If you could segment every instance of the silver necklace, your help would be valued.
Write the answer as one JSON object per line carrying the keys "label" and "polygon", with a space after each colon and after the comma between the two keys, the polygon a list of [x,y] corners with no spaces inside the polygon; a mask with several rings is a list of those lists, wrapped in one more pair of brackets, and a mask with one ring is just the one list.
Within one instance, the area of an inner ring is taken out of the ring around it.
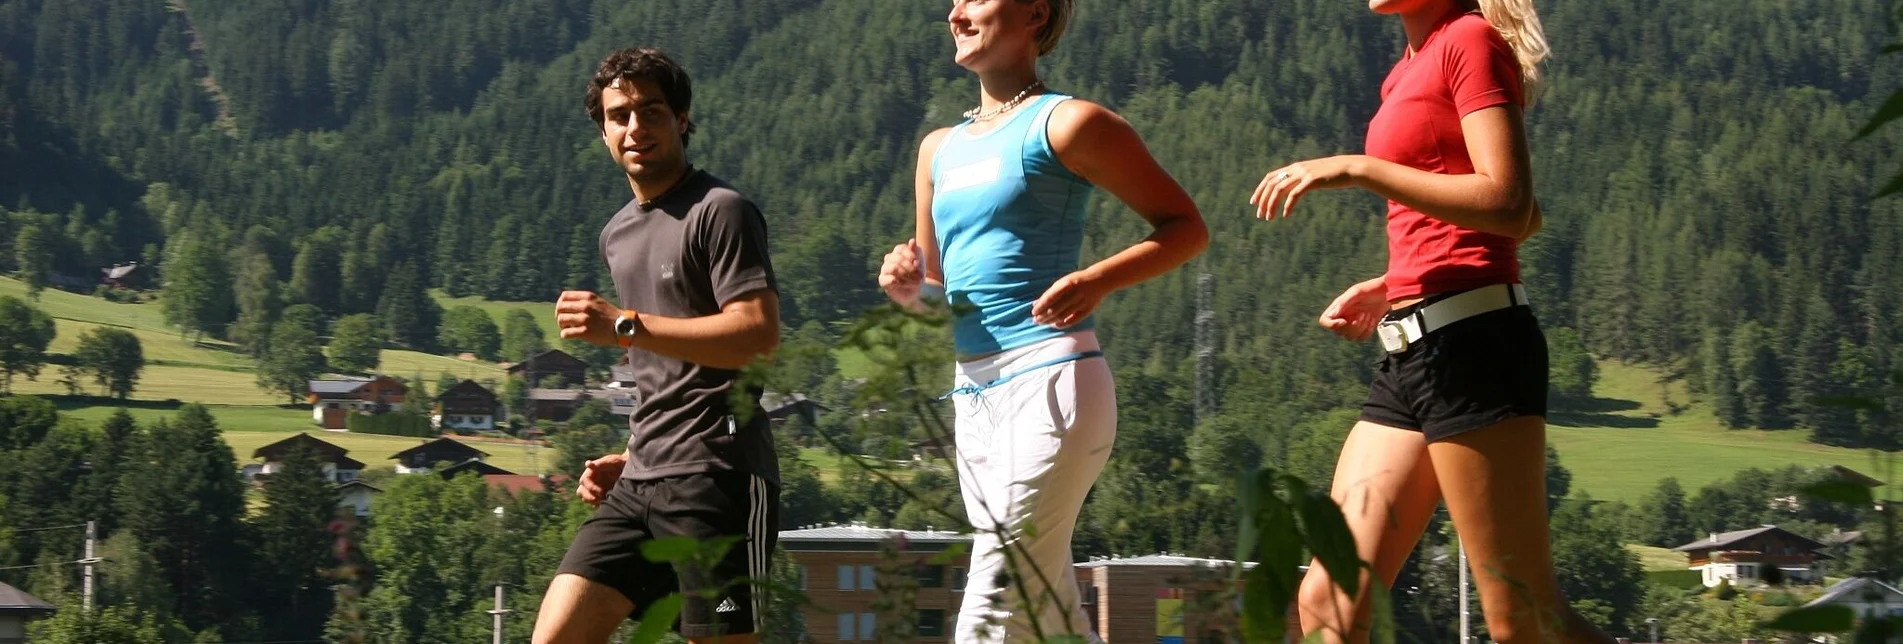
{"label": "silver necklace", "polygon": [[1030,92],[1043,86],[1042,80],[1038,80],[1023,89],[1012,99],[991,110],[985,111],[975,107],[965,112],[963,116],[974,122],[986,122],[1016,107],[1028,96]]}

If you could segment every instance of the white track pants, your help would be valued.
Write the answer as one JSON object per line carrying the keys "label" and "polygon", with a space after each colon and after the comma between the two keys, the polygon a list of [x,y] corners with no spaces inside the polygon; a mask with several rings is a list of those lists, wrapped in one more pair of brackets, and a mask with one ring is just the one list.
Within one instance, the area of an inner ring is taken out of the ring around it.
{"label": "white track pants", "polygon": [[[1103,357],[1091,357],[1041,367],[1037,365],[1077,353],[1100,350],[1094,332],[1082,331],[958,364],[955,387],[982,386],[1004,377],[1010,380],[988,388],[955,394],[956,465],[968,516],[975,529],[968,579],[954,633],[955,643],[1035,642],[1039,628],[1045,637],[1074,633],[1099,642],[1081,610],[1070,544],[1082,503],[1108,459],[1116,433],[1117,411],[1112,374]],[[1002,543],[995,529],[1004,527]]]}

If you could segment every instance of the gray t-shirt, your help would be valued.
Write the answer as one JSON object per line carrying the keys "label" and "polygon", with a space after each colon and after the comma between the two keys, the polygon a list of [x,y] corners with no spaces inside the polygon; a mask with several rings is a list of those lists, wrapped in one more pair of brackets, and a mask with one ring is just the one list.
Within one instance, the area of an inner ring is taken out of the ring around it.
{"label": "gray t-shirt", "polygon": [[[690,166],[687,176],[675,187],[647,205],[632,201],[613,216],[600,235],[601,252],[610,267],[620,305],[638,312],[676,318],[704,317],[721,312],[723,304],[760,289],[778,289],[768,256],[766,224],[758,208],[727,183]],[[644,480],[714,471],[742,471],[778,482],[778,464],[758,389],[746,392],[744,399],[754,408],[747,422],[738,422],[729,397],[740,372],[695,364],[632,347],[628,352],[639,399],[630,420],[629,460],[622,478]]]}

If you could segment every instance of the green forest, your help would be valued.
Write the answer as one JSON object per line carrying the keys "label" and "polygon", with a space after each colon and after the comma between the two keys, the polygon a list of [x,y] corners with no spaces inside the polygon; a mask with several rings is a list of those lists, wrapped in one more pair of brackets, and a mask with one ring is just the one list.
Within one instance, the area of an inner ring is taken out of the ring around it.
{"label": "green forest", "polygon": [[[600,224],[628,198],[579,104],[591,66],[612,48],[649,43],[674,53],[699,79],[693,159],[741,187],[767,211],[790,327],[824,339],[879,298],[872,280],[878,254],[908,234],[913,150],[925,131],[952,123],[977,93],[970,77],[950,63],[940,5],[827,1],[599,4],[568,0],[465,0],[418,6],[349,1],[187,2],[20,0],[1,6],[0,269],[42,281],[136,260],[179,298],[167,311],[183,327],[221,337],[263,336],[282,305],[311,304],[331,318],[375,312],[399,345],[433,344],[438,313],[414,305],[428,288],[498,300],[549,301],[562,289],[607,287],[595,240]],[[1574,337],[1596,358],[1649,363],[1692,386],[1730,427],[1796,428],[1822,444],[1896,449],[1903,438],[1874,414],[1818,402],[1881,387],[1896,366],[1903,227],[1894,203],[1867,199],[1895,156],[1895,132],[1849,142],[1896,75],[1872,60],[1891,29],[1877,0],[1808,4],[1614,1],[1546,6],[1552,93],[1529,114],[1537,187],[1549,224],[1523,251],[1536,304],[1551,335]],[[1401,46],[1398,27],[1355,7],[1324,2],[1122,0],[1088,3],[1046,69],[1052,86],[1120,109],[1200,204],[1218,240],[1196,266],[1111,299],[1100,316],[1120,374],[1140,369],[1177,388],[1192,387],[1197,275],[1211,275],[1213,368],[1199,413],[1255,419],[1283,428],[1359,401],[1375,348],[1335,341],[1311,322],[1334,293],[1383,266],[1380,205],[1365,195],[1325,195],[1293,221],[1266,225],[1245,216],[1248,191],[1267,169],[1297,158],[1357,150],[1382,77]],[[1144,223],[1109,198],[1094,202],[1086,256],[1102,256],[1140,236]]]}
{"label": "green forest", "polygon": [[[423,4],[338,0],[10,0],[0,4],[0,275],[118,301],[153,301],[179,334],[231,342],[258,362],[258,386],[281,402],[324,365],[373,370],[377,347],[520,357],[535,320],[497,327],[433,297],[550,303],[562,289],[612,290],[595,241],[602,223],[630,197],[580,103],[598,59],[617,47],[656,45],[678,58],[696,78],[692,161],[737,185],[766,212],[788,331],[775,387],[828,401],[836,411],[786,437],[808,449],[842,441],[862,455],[898,448],[889,428],[854,422],[851,383],[868,375],[867,357],[836,347],[854,322],[884,299],[874,284],[879,255],[910,234],[915,147],[928,130],[953,124],[978,96],[975,80],[952,63],[943,2],[459,0]],[[1903,201],[1869,198],[1897,169],[1903,129],[1853,137],[1903,78],[1878,52],[1898,38],[1885,1],[1604,0],[1541,3],[1553,56],[1546,95],[1527,115],[1544,229],[1522,248],[1526,278],[1553,352],[1555,412],[1605,419],[1594,380],[1612,376],[1671,415],[1695,404],[1727,428],[1777,430],[1822,446],[1903,449],[1903,351]],[[1214,241],[1196,264],[1106,300],[1098,324],[1119,384],[1120,443],[1078,526],[1078,557],[1163,551],[1233,555],[1235,471],[1265,463],[1323,482],[1368,383],[1377,348],[1340,341],[1313,322],[1331,297],[1384,267],[1383,206],[1366,193],[1316,194],[1291,221],[1258,222],[1246,199],[1265,171],[1296,159],[1358,151],[1383,78],[1405,45],[1399,26],[1354,4],[1313,0],[1091,0],[1042,70],[1051,87],[1119,110],[1200,205]],[[499,576],[536,593],[574,524],[573,507],[537,497],[506,527],[479,521],[498,501],[470,482],[405,482],[388,497],[419,508],[380,524],[417,534],[368,531],[361,556],[392,589],[347,612],[296,595],[317,573],[302,565],[246,594],[239,568],[180,552],[291,553],[327,567],[313,490],[286,489],[283,504],[241,497],[215,470],[237,466],[203,409],[157,424],[120,419],[90,426],[16,397],[0,413],[0,458],[52,458],[39,470],[0,471],[0,526],[61,525],[136,506],[126,480],[58,464],[158,462],[137,450],[168,441],[197,446],[198,474],[141,492],[217,499],[202,511],[230,532],[175,533],[158,518],[102,527],[150,569],[121,592],[123,628],[151,630],[156,641],[339,637],[359,614],[384,641],[472,641],[487,623],[478,606]],[[1567,590],[1603,623],[1632,634],[1646,616],[1672,614],[1688,637],[1750,636],[1751,615],[1650,586],[1620,542],[1663,546],[1713,530],[1780,521],[1811,535],[1866,525],[1870,517],[1840,508],[1778,514],[1759,501],[1788,495],[1812,475],[1769,462],[1692,492],[1669,479],[1634,503],[1555,502],[1556,535],[1573,534]],[[933,503],[956,496],[955,482],[920,471],[912,500],[849,468],[821,474],[788,457],[787,525],[856,520],[921,528]],[[1419,641],[1443,641],[1454,599],[1428,590],[1454,574],[1432,538],[1397,587],[1397,612]],[[0,527],[0,581],[64,597],[73,578],[4,569],[66,558],[69,548]],[[1091,203],[1085,257],[1101,257],[1143,236],[1146,224],[1112,199]],[[429,541],[468,544],[469,558],[436,562]],[[139,263],[124,285],[98,287],[101,268]],[[413,605],[395,598],[447,589],[441,604]],[[1211,318],[1197,347],[1199,301]]]}

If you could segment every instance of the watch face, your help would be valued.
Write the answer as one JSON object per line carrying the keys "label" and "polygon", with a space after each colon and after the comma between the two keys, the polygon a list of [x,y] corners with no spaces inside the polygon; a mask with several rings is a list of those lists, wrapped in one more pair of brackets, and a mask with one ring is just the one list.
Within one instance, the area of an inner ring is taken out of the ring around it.
{"label": "watch face", "polygon": [[617,320],[615,327],[617,334],[624,336],[631,336],[635,333],[636,327],[635,320],[630,317],[622,317]]}

